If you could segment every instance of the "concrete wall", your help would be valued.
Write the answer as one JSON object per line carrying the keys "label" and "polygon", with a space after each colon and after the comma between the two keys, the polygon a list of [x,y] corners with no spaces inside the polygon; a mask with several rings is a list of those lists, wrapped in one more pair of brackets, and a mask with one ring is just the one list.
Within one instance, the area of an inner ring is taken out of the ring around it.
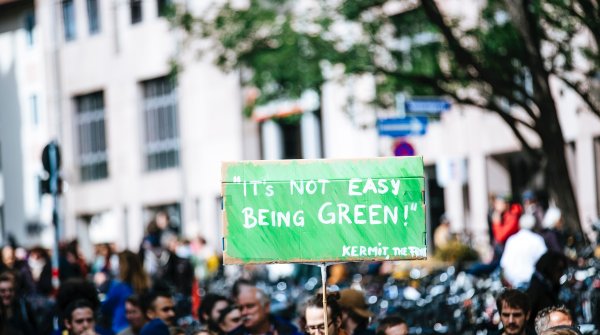
{"label": "concrete wall", "polygon": [[[175,56],[181,56],[175,35],[164,18],[157,17],[156,1],[143,1],[144,16],[141,23],[130,25],[128,2],[101,2],[101,33],[90,36],[87,31],[84,1],[76,1],[78,36],[73,41],[65,42],[61,50],[61,59],[64,112],[62,116],[64,149],[70,158],[65,163],[64,172],[72,182],[71,190],[66,196],[66,235],[72,237],[79,235],[77,231],[85,229],[77,220],[81,215],[107,213],[104,225],[122,233],[115,236],[118,245],[136,249],[139,245],[146,223],[143,214],[143,207],[180,202],[184,234],[189,236],[201,233],[216,245],[220,236],[220,211],[218,199],[220,192],[220,161],[242,159],[242,132],[241,101],[236,74],[222,74],[208,62],[190,58],[183,64],[185,71],[179,75],[177,88],[180,138],[180,164],[177,168],[148,172],[144,169],[141,81],[167,75],[170,71],[169,60]],[[104,90],[109,177],[103,180],[83,183],[78,181],[76,156],[73,96]]]}
{"label": "concrete wall", "polygon": [[39,27],[33,29],[33,44],[28,44],[25,28],[25,17],[34,13],[33,3],[27,2],[18,4],[4,7],[0,14],[0,78],[0,143],[1,147],[3,188],[0,192],[0,204],[3,203],[5,220],[3,230],[3,239],[10,235],[16,237],[18,242],[28,245],[41,242],[38,235],[31,236],[27,234],[27,227],[49,225],[49,220],[42,215],[44,200],[39,194],[38,179],[42,171],[40,159],[43,146],[48,142],[48,118],[46,106],[45,74],[43,57],[44,43]]}

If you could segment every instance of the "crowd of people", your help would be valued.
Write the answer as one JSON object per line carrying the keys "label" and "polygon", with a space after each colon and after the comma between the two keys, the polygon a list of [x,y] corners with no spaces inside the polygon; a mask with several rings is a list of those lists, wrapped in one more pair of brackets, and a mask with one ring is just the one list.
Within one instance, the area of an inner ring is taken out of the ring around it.
{"label": "crowd of people", "polygon": [[[227,276],[215,251],[208,248],[204,239],[184,240],[179,238],[164,214],[159,213],[149,225],[138,252],[124,250],[117,253],[110,244],[97,245],[95,258],[89,262],[83,258],[75,240],[60,247],[60,287],[53,288],[50,256],[47,250],[40,247],[24,250],[11,243],[1,249],[0,276],[0,335],[66,334],[71,335],[290,335],[407,335],[412,327],[401,314],[392,311],[385,315],[376,315],[371,311],[364,292],[354,287],[337,285],[346,272],[339,264],[329,268],[328,293],[324,299],[317,285],[300,301],[294,301],[295,313],[276,313],[272,307],[272,296],[249,277],[239,278],[229,286],[211,287],[211,280]],[[501,271],[506,287],[496,300],[500,334],[578,334],[574,319],[559,300],[560,281],[569,260],[563,253],[565,240],[561,231],[562,220],[559,210],[552,207],[544,211],[532,196],[524,198],[524,204],[509,204],[503,196],[495,199],[489,216],[494,253],[491,263],[475,266],[469,270],[472,275],[485,275],[493,271]],[[370,271],[386,268],[374,263],[367,265]],[[445,232],[437,234],[436,244],[442,244]],[[327,306],[328,313],[324,313],[324,300]]]}

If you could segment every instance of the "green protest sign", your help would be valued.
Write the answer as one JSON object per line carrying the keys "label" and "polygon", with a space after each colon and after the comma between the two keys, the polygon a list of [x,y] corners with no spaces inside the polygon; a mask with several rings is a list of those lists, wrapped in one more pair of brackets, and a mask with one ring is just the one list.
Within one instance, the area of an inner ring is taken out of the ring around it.
{"label": "green protest sign", "polygon": [[423,166],[422,157],[391,157],[387,158],[344,160],[311,160],[251,161],[223,163],[222,170],[224,257],[225,264],[253,263],[327,262],[373,260],[422,259],[426,257],[426,244]]}

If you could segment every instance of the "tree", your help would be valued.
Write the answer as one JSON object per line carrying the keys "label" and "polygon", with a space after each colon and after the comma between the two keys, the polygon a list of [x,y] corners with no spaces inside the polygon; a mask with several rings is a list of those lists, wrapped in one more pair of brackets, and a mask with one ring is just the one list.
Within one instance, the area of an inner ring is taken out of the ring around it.
{"label": "tree", "polygon": [[[197,17],[184,8],[178,10],[173,22],[185,30],[191,38],[199,37],[210,42],[204,50],[210,50],[219,66],[226,70],[241,69],[243,84],[256,87],[261,91],[259,103],[278,98],[296,98],[306,89],[319,90],[326,80],[324,73],[333,66],[342,65],[347,75],[369,73],[375,76],[377,85],[376,103],[383,107],[392,105],[395,92],[404,91],[418,95],[443,95],[451,97],[458,103],[476,106],[499,115],[511,129],[528,155],[540,163],[549,193],[563,212],[567,227],[575,234],[582,235],[576,200],[566,164],[564,136],[559,122],[556,102],[551,92],[551,80],[561,80],[578,94],[591,112],[600,117],[600,94],[597,87],[600,77],[600,6],[597,0],[490,0],[476,10],[477,18],[472,20],[446,14],[435,0],[414,1],[358,0],[336,1],[248,0],[230,2],[217,6]],[[526,140],[525,132],[535,132],[541,141],[541,148],[535,148]],[[477,7],[480,2],[474,2],[469,5]],[[589,43],[580,43],[583,37]]]}

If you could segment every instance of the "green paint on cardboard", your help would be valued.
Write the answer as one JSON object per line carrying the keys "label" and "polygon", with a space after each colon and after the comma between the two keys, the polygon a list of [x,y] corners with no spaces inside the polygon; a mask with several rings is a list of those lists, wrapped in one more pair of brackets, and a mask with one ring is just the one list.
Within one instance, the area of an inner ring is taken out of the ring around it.
{"label": "green paint on cardboard", "polygon": [[425,258],[425,214],[423,164],[421,157],[387,158],[347,160],[315,160],[249,161],[223,164],[223,178],[225,263],[269,263],[417,259]]}

